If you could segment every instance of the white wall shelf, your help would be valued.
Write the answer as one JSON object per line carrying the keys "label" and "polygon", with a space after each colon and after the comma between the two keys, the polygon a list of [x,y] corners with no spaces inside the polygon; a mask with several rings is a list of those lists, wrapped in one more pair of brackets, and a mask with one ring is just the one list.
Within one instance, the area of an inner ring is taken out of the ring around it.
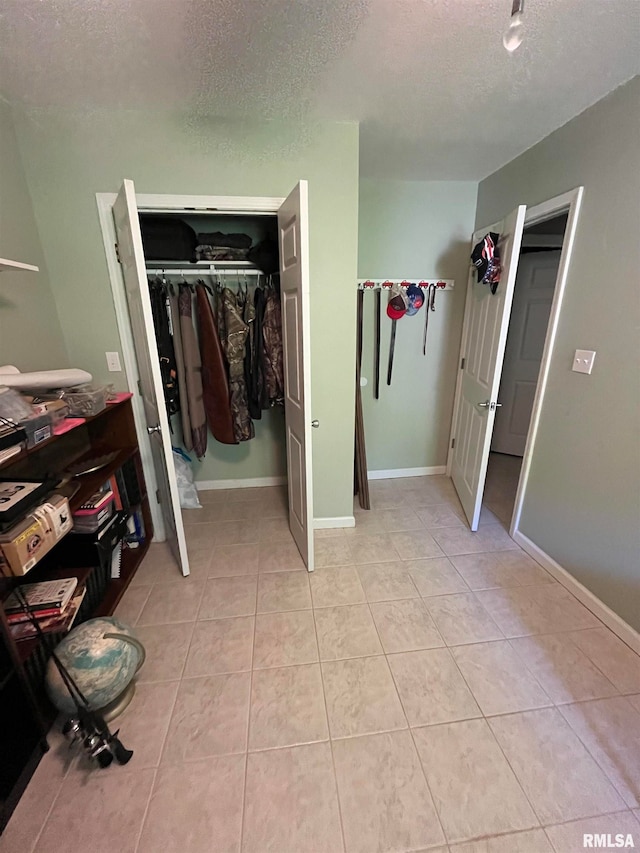
{"label": "white wall shelf", "polygon": [[24,263],[7,259],[0,258],[0,272],[13,270],[14,271],[30,271],[39,272],[39,266]]}

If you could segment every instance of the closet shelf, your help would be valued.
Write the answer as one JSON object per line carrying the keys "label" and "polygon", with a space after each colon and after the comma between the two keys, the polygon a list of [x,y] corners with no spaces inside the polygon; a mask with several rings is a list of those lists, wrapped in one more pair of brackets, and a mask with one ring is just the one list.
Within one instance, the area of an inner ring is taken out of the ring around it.
{"label": "closet shelf", "polygon": [[160,270],[171,271],[171,270],[187,268],[195,270],[204,270],[213,271],[225,269],[257,269],[256,265],[249,261],[237,260],[239,261],[200,261],[192,263],[184,261],[147,261],[147,270],[159,271]]}
{"label": "closet shelf", "polygon": [[0,271],[28,271],[39,272],[39,268],[38,266],[16,261],[7,259],[0,258]]}

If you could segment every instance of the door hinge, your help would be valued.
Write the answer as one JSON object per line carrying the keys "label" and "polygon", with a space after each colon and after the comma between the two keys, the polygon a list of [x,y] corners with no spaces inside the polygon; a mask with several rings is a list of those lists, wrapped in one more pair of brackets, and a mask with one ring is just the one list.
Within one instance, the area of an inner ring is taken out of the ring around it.
{"label": "door hinge", "polygon": [[156,499],[158,504],[162,503],[161,502],[160,491],[160,489],[157,489],[156,492]]}
{"label": "door hinge", "polygon": [[465,366],[466,360],[467,359],[463,357],[461,360],[460,367],[461,370],[463,370]]}
{"label": "door hinge", "polygon": [[114,244],[116,255],[116,257],[119,264],[121,264],[122,263],[119,250],[119,245],[117,242]]}
{"label": "door hinge", "polygon": [[452,438],[451,443],[451,448],[452,450],[455,446],[455,438]]}

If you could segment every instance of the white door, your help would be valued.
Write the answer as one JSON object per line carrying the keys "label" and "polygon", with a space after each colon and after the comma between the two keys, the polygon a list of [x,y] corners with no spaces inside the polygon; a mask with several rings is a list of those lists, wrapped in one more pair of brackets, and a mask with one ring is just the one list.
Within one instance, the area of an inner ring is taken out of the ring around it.
{"label": "white door", "polygon": [[303,559],[309,571],[314,569],[311,424],[310,400],[310,324],[309,297],[310,293],[308,215],[308,181],[300,181],[278,210],[278,221],[281,279],[282,328],[283,335],[286,437],[290,529]]}
{"label": "white door", "polygon": [[142,397],[158,487],[158,498],[161,506],[167,540],[184,576],[189,574],[188,558],[173,457],[169,421],[165,406],[163,388],[157,352],[152,313],[134,185],[131,180],[125,180],[112,209],[118,244],[119,256],[126,293],[139,376],[139,390]]}
{"label": "white door", "polygon": [[461,358],[461,374],[457,387],[450,464],[451,476],[472,530],[477,530],[482,502],[499,386],[525,216],[526,206],[521,205],[501,222],[474,234],[472,246],[489,231],[498,232],[502,272],[496,295],[492,294],[488,285],[477,284],[475,272],[471,272],[468,285]]}
{"label": "white door", "polygon": [[547,331],[561,253],[559,249],[551,251],[528,253],[520,257],[518,267],[499,392],[500,407],[496,413],[491,450],[500,453],[523,456],[532,412],[541,360]]}

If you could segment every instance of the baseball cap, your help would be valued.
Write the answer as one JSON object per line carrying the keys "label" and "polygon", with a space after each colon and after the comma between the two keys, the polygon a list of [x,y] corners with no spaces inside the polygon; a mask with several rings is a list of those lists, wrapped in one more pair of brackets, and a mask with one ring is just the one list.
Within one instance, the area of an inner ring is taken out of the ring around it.
{"label": "baseball cap", "polygon": [[499,234],[495,232],[489,232],[477,243],[472,252],[471,259],[473,264],[477,271],[477,279],[478,283],[489,284],[493,294],[495,294],[500,278],[501,270],[500,255],[498,247]]}
{"label": "baseball cap", "polygon": [[417,313],[424,303],[424,294],[421,288],[414,284],[411,284],[407,287],[406,294],[408,302],[407,313],[408,316],[413,316]]}
{"label": "baseball cap", "polygon": [[390,298],[387,307],[387,316],[394,320],[400,319],[407,313],[408,303],[407,297],[400,285],[394,284],[391,290]]}

